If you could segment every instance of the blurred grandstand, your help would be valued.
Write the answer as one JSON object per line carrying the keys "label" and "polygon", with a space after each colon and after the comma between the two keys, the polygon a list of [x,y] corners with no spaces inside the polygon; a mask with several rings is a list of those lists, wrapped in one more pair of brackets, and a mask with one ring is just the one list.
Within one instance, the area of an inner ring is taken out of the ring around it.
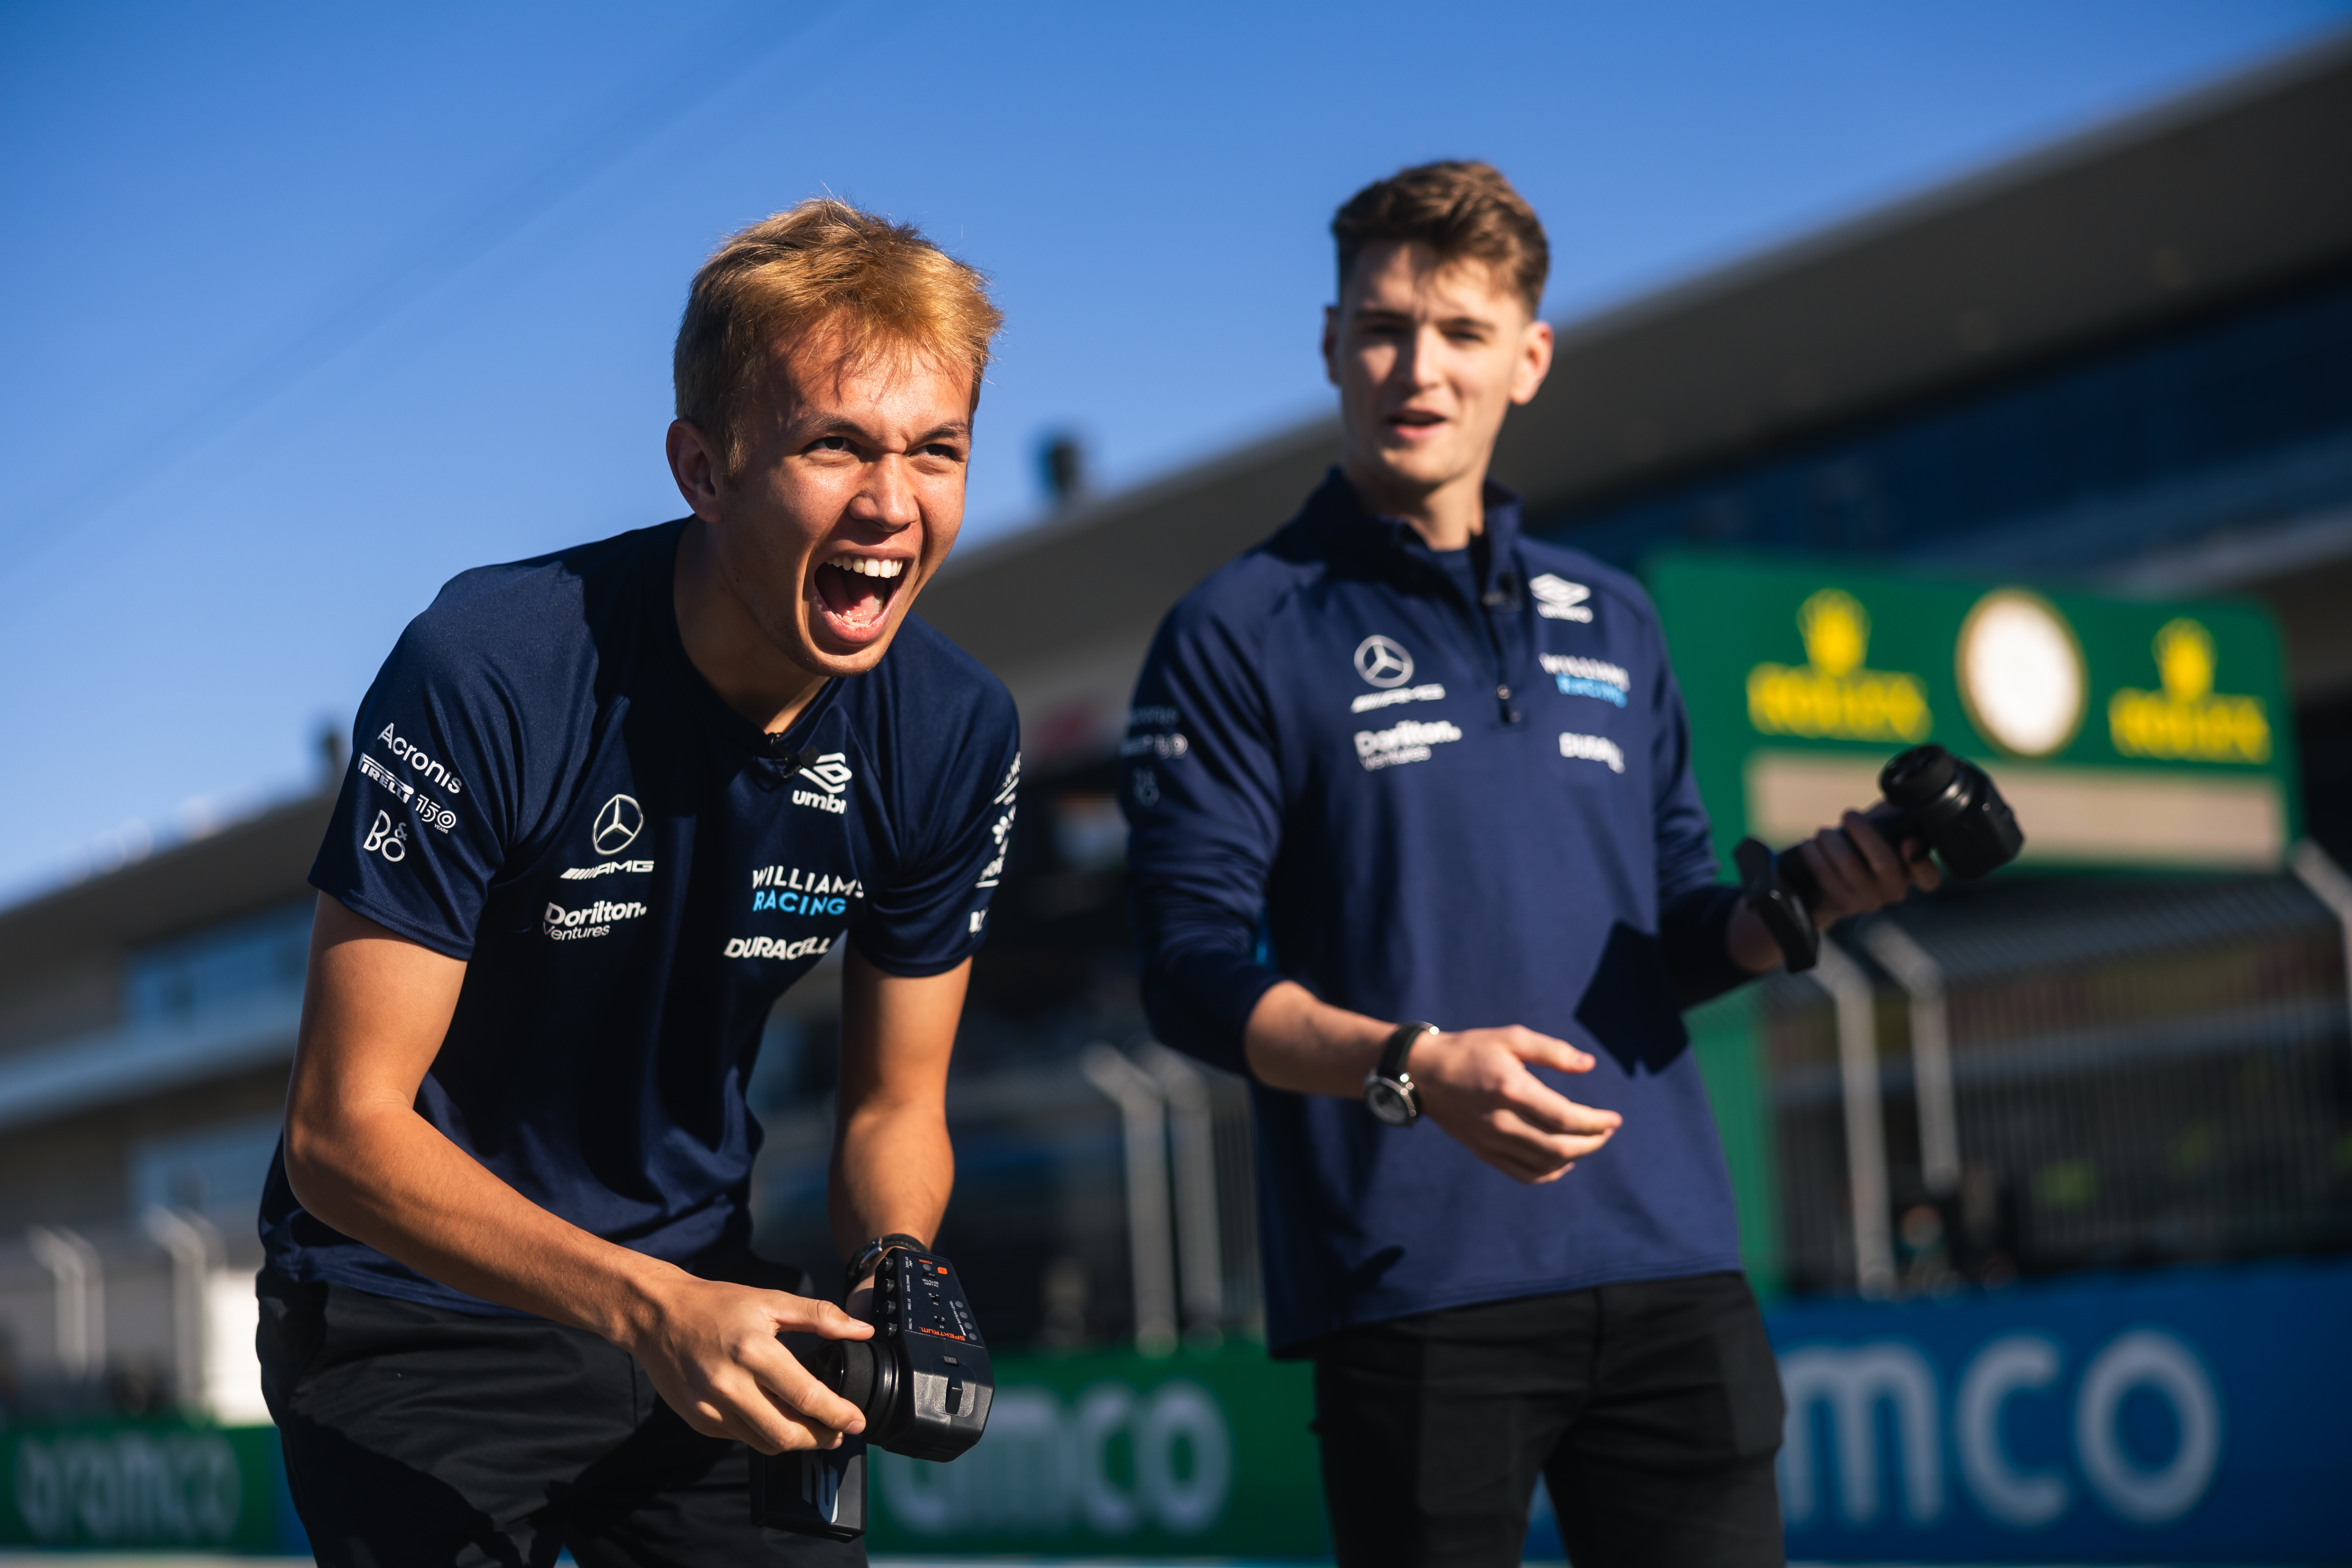
{"label": "blurred grandstand", "polygon": [[[1524,492],[1537,530],[1635,569],[1664,544],[2172,598],[2237,594],[2264,604],[2284,635],[2292,715],[2277,715],[2308,840],[2298,876],[2283,841],[2263,868],[2024,872],[1841,933],[1843,995],[1811,980],[1775,980],[1699,1036],[1757,1052],[1750,1075],[1714,1076],[1759,1279],[1794,1293],[1925,1289],[2098,1267],[2340,1251],[2352,1242],[2352,1073],[2342,915],[2315,892],[2352,853],[2352,47],[2342,42],[1586,321],[1566,323],[1551,386],[1509,426],[1498,477]],[[922,610],[1006,679],[1023,708],[1030,786],[950,1088],[961,1178],[945,1234],[992,1336],[1005,1346],[1203,1345],[1255,1331],[1258,1311],[1247,1100],[1236,1083],[1155,1054],[1136,999],[1113,789],[1129,687],[1160,614],[1203,574],[1278,527],[1336,454],[1335,427],[1318,421],[1126,495],[1071,495],[1036,528],[956,558]],[[323,793],[0,914],[0,1399],[16,1415],[176,1408],[257,1419],[250,1346],[255,1210],[299,1016],[309,865],[331,803]],[[821,1200],[834,1072],[834,970],[779,1006],[751,1091],[770,1137],[756,1176],[761,1247],[774,1255],[828,1264]],[[1878,1129],[1874,1167],[1857,1165],[1857,1114]]]}

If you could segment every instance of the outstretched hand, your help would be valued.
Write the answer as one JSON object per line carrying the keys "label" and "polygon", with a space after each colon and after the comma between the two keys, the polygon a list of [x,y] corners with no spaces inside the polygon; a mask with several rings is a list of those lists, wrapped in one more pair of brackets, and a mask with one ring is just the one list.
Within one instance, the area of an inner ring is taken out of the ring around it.
{"label": "outstretched hand", "polygon": [[1618,1112],[1579,1104],[1555,1090],[1529,1069],[1538,1066],[1578,1074],[1591,1070],[1595,1058],[1564,1041],[1517,1026],[1424,1036],[1412,1049],[1404,1068],[1418,1087],[1424,1115],[1484,1162],[1523,1183],[1536,1185],[1556,1180],[1606,1143],[1623,1119]]}
{"label": "outstretched hand", "polygon": [[837,1447],[844,1434],[863,1431],[864,1418],[854,1405],[824,1387],[776,1337],[782,1331],[803,1331],[835,1340],[867,1339],[874,1330],[830,1303],[781,1292],[682,1277],[661,1289],[647,1324],[624,1347],[644,1366],[657,1393],[692,1428],[705,1435],[740,1441],[765,1454]]}

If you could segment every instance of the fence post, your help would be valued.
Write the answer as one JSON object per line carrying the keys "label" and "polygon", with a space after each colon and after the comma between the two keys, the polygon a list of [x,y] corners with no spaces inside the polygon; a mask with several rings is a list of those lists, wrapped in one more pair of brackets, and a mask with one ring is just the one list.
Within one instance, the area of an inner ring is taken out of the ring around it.
{"label": "fence post", "polygon": [[2303,839],[2294,847],[2288,863],[2299,879],[2335,916],[2344,940],[2347,1011],[2347,1026],[2352,1026],[2352,880],[2314,840]]}
{"label": "fence post", "polygon": [[173,1259],[174,1380],[179,1407],[190,1413],[209,1407],[211,1393],[207,1367],[211,1341],[207,1297],[212,1273],[224,1252],[219,1231],[201,1215],[152,1205],[142,1215],[143,1229]]}
{"label": "fence post", "polygon": [[103,1266],[95,1247],[68,1228],[28,1226],[25,1237],[37,1262],[53,1277],[56,1327],[56,1352],[62,1369],[69,1377],[80,1379],[103,1371],[105,1360]]}
{"label": "fence post", "polygon": [[1835,942],[1824,939],[1812,976],[1831,996],[1835,1010],[1858,1293],[1868,1299],[1882,1299],[1893,1294],[1894,1275],[1887,1175],[1874,1026],[1873,989],[1866,974]]}
{"label": "fence post", "polygon": [[1169,1109],[1172,1143],[1177,1241],[1181,1265],[1182,1298],[1188,1333],[1212,1341],[1222,1331],[1225,1310],[1215,1156],[1213,1109],[1207,1080],[1202,1071],[1181,1054],[1153,1041],[1139,1047],[1133,1055],[1163,1093]]}
{"label": "fence post", "polygon": [[1874,921],[1863,933],[1864,944],[1906,991],[1909,1002],[1911,1052],[1924,1184],[1934,1196],[1948,1197],[1958,1190],[1961,1166],[1956,1102],[1948,1039],[1948,1013],[1941,968],[1915,937],[1889,920]]}
{"label": "fence post", "polygon": [[1178,1342],[1174,1260],[1170,1218],[1165,1098],[1155,1079],[1119,1052],[1100,1043],[1087,1047],[1080,1058],[1081,1070],[1092,1085],[1119,1108],[1122,1118],[1137,1347],[1147,1355],[1167,1354]]}

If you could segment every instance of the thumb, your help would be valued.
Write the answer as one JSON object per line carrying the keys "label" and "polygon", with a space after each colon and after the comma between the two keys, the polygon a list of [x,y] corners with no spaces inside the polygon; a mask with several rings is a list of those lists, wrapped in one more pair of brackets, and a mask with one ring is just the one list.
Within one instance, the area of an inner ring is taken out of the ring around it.
{"label": "thumb", "polygon": [[772,1310],[772,1315],[781,1326],[815,1333],[828,1339],[866,1339],[874,1333],[873,1326],[857,1319],[833,1303],[820,1300],[784,1296],[779,1308]]}

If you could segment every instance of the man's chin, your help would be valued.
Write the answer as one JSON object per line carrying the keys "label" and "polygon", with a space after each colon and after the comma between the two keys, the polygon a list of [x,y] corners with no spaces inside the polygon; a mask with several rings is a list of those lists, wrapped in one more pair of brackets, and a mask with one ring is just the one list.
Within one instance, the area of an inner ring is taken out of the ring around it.
{"label": "man's chin", "polygon": [[1365,454],[1370,468],[1387,488],[1400,494],[1426,493],[1440,489],[1458,476],[1465,467],[1449,441],[1442,451],[1431,446],[1382,443]]}
{"label": "man's chin", "polygon": [[880,660],[896,634],[899,617],[887,613],[869,626],[835,624],[839,618],[820,609],[810,616],[803,628],[803,654],[809,665],[830,677],[850,676],[868,671]]}

